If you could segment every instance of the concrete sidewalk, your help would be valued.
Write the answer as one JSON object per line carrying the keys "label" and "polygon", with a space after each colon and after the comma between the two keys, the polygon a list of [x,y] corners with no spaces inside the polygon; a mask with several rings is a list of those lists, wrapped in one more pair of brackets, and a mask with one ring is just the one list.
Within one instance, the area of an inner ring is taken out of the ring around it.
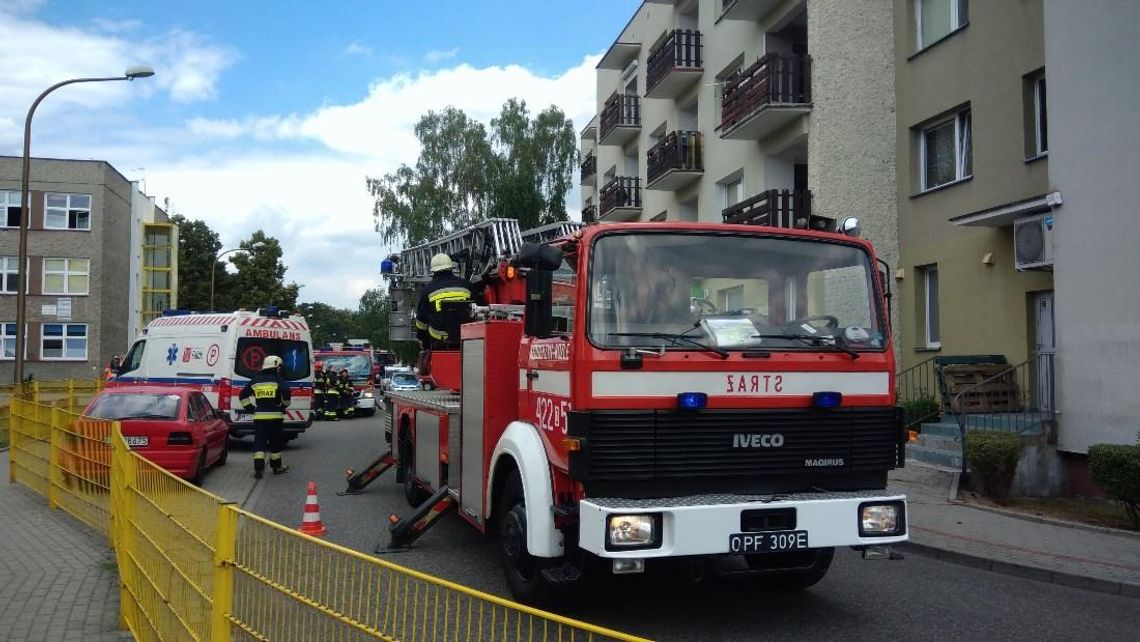
{"label": "concrete sidewalk", "polygon": [[93,640],[106,641],[131,640],[129,633],[118,631],[119,585],[114,557],[105,538],[62,511],[48,509],[47,500],[22,485],[8,482],[8,452],[0,451],[0,548],[0,636],[7,640]]}
{"label": "concrete sidewalk", "polygon": [[1080,525],[1062,525],[1056,522],[1044,523],[1034,518],[974,507],[956,500],[958,472],[907,462],[907,467],[890,472],[889,489],[907,494],[911,541],[905,548],[918,553],[961,564],[1028,578],[1113,594],[1140,597],[1140,535]]}

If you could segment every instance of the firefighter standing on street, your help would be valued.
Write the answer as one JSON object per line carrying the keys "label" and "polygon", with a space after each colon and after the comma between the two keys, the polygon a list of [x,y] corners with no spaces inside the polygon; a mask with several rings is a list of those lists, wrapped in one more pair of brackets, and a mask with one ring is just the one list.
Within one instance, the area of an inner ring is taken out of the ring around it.
{"label": "firefighter standing on street", "polygon": [[416,309],[416,317],[415,324],[418,338],[422,347],[419,363],[420,374],[429,374],[428,366],[431,347],[446,344],[450,338],[442,322],[442,307],[444,302],[466,302],[471,300],[472,294],[468,282],[452,272],[457,266],[449,255],[439,252],[431,258],[430,267],[433,277],[424,287]]}
{"label": "firefighter standing on street", "polygon": [[340,387],[337,385],[336,376],[331,365],[326,364],[323,376],[324,386],[323,417],[327,420],[334,421],[339,420],[340,416],[339,410],[341,401]]}
{"label": "firefighter standing on street", "polygon": [[264,358],[261,369],[242,389],[238,399],[247,411],[252,411],[255,431],[254,476],[258,479],[262,477],[265,466],[266,451],[268,447],[270,467],[275,475],[285,473],[289,468],[281,462],[281,453],[285,439],[283,429],[285,411],[290,404],[291,398],[288,382],[280,375],[282,361],[280,357],[271,355]]}
{"label": "firefighter standing on street", "polygon": [[339,378],[335,384],[339,390],[340,398],[340,408],[343,417],[352,417],[355,413],[354,387],[349,376],[349,372],[347,368],[342,368],[339,374]]}
{"label": "firefighter standing on street", "polygon": [[313,379],[314,380],[313,395],[313,419],[318,421],[324,419],[323,414],[325,405],[326,389],[327,385],[324,377],[323,364],[317,361]]}

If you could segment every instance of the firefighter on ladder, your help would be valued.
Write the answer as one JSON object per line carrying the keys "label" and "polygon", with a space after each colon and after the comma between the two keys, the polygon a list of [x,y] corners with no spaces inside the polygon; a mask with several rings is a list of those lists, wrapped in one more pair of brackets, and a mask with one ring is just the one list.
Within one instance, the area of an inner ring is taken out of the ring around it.
{"label": "firefighter on ladder", "polygon": [[415,324],[418,338],[422,348],[419,360],[419,374],[424,375],[430,374],[430,352],[433,346],[444,344],[451,338],[443,327],[442,320],[442,303],[447,302],[464,302],[472,300],[472,293],[466,280],[454,274],[455,264],[451,257],[444,253],[438,253],[432,257],[430,264],[432,278],[424,287],[416,309],[416,317]]}
{"label": "firefighter on ladder", "polygon": [[268,448],[270,468],[275,475],[287,472],[290,468],[282,463],[281,454],[285,439],[283,428],[285,413],[291,401],[291,397],[288,383],[280,374],[282,362],[280,357],[271,355],[264,358],[261,369],[243,388],[239,396],[242,406],[248,411],[252,411],[255,431],[254,476],[259,480],[264,474],[266,452]]}

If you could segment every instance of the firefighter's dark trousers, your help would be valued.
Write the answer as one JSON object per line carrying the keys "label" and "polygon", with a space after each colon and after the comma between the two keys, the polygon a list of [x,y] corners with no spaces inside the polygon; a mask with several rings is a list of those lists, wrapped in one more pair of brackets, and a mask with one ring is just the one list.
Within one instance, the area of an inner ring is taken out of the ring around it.
{"label": "firefighter's dark trousers", "polygon": [[284,419],[254,419],[254,465],[255,471],[263,471],[265,467],[266,453],[268,448],[268,456],[271,468],[275,470],[280,468],[282,463],[281,452],[286,441],[283,427]]}

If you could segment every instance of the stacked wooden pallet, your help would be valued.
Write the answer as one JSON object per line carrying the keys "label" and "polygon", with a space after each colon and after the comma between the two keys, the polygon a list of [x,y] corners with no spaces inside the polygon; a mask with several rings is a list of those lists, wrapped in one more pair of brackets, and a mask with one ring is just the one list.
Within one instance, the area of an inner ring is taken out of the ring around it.
{"label": "stacked wooden pallet", "polygon": [[952,413],[1018,412],[1022,410],[1021,395],[1015,376],[1015,370],[1004,364],[964,364],[962,365],[947,365],[942,368],[942,374],[952,406]]}

